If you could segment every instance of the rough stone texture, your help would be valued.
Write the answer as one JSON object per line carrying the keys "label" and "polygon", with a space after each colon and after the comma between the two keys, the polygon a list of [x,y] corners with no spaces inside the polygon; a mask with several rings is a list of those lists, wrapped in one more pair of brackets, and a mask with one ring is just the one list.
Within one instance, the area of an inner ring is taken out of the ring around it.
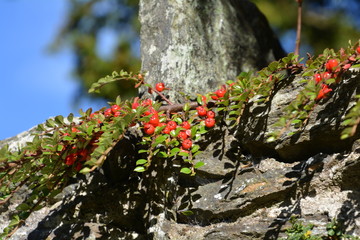
{"label": "rough stone texture", "polygon": [[327,153],[331,153],[351,150],[352,144],[359,136],[358,134],[352,138],[344,140],[340,140],[342,128],[341,123],[345,115],[355,103],[355,96],[360,88],[359,73],[353,69],[345,76],[342,84],[336,87],[332,97],[319,103],[309,117],[308,122],[304,130],[290,137],[286,137],[287,132],[284,133],[284,137],[274,143],[266,143],[267,134],[276,130],[273,125],[283,114],[284,105],[285,106],[295,99],[297,95],[303,88],[298,78],[285,84],[272,98],[269,102],[261,104],[251,103],[245,110],[240,123],[243,127],[237,132],[243,147],[251,153],[257,156],[273,156],[285,161],[289,161],[304,160],[320,152]]}
{"label": "rough stone texture", "polygon": [[[326,234],[326,224],[337,218],[343,225],[344,232],[356,236],[360,236],[360,181],[358,177],[360,170],[360,148],[358,142],[353,139],[347,145],[340,142],[337,134],[341,129],[340,124],[335,124],[337,119],[341,119],[353,103],[353,97],[356,93],[360,74],[354,72],[344,78],[344,84],[334,90],[332,97],[320,103],[314,111],[314,115],[306,129],[295,142],[285,138],[272,145],[267,145],[257,134],[265,129],[255,121],[273,123],[279,117],[277,112],[289,102],[283,99],[292,99],[288,93],[279,91],[271,103],[271,109],[254,117],[249,121],[242,121],[240,125],[230,129],[223,125],[209,132],[201,144],[205,151],[197,158],[207,163],[193,178],[180,173],[178,162],[154,161],[151,169],[143,174],[133,173],[134,160],[139,157],[136,153],[139,132],[134,131],[122,142],[117,145],[102,170],[86,176],[79,176],[46,208],[33,214],[25,226],[17,231],[12,239],[190,239],[277,239],[285,235],[284,229],[290,226],[288,221],[291,216],[298,216],[300,220],[315,224],[313,234]],[[0,212],[0,228],[6,226],[10,211],[27,195],[25,190],[8,205],[4,206]],[[343,91],[348,92],[347,104],[339,104],[339,94]],[[323,145],[317,145],[316,141],[332,146],[341,145],[326,152]],[[187,216],[181,213],[192,208],[193,215]],[[290,150],[278,153],[281,148],[290,149],[299,149],[295,153]],[[308,134],[314,128],[323,130],[319,132]],[[319,140],[322,133],[325,133],[326,141]],[[250,105],[254,112],[260,106]],[[327,116],[326,121],[316,116]],[[311,144],[303,144],[307,140]]]}
{"label": "rough stone texture", "polygon": [[141,41],[142,70],[147,72],[146,81],[153,85],[158,82],[162,81],[169,87],[177,90],[169,93],[170,99],[182,100],[179,91],[193,96],[197,93],[207,93],[216,89],[227,80],[233,79],[242,71],[257,70],[265,66],[270,62],[282,57],[284,53],[278,41],[275,37],[266,19],[253,3],[246,0],[239,1],[231,0],[212,0],[194,1],[160,0],[156,1],[150,0],[140,0]]}

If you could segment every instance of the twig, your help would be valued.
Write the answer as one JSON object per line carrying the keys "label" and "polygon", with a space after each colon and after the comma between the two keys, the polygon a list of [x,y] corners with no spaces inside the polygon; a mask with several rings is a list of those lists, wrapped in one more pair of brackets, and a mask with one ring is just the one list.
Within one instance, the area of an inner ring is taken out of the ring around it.
{"label": "twig", "polygon": [[[163,111],[171,113],[178,112],[182,111],[185,105],[186,104],[174,104],[172,105],[165,105],[160,107],[159,110],[159,111]],[[194,109],[199,106],[198,102],[189,102],[190,109]],[[215,102],[211,101],[210,100],[207,104],[207,107],[210,108],[214,106],[215,106]]]}
{"label": "twig", "polygon": [[298,56],[299,56],[300,43],[301,37],[301,33],[302,15],[302,0],[296,0],[296,1],[298,4],[298,9],[297,24],[297,28],[296,41],[294,54]]}

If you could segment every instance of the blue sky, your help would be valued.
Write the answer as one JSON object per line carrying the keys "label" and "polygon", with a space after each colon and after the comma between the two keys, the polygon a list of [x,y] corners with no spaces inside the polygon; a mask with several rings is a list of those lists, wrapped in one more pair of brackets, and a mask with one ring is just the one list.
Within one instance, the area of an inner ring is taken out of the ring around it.
{"label": "blue sky", "polygon": [[67,1],[63,0],[0,0],[0,111],[0,140],[10,137],[27,130],[52,116],[61,115],[67,116],[71,112],[77,114],[79,108],[86,109],[90,107],[97,109],[104,104],[84,100],[76,108],[71,104],[78,85],[71,75],[73,58],[69,49],[53,54],[47,53],[47,48],[54,38],[58,30],[63,23],[67,13]]}

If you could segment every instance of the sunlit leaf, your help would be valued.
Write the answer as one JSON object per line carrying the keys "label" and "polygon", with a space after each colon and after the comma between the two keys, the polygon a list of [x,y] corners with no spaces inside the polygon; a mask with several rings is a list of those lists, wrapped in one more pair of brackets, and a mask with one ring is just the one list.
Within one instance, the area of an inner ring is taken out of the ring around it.
{"label": "sunlit leaf", "polygon": [[182,173],[187,174],[191,174],[192,173],[191,169],[184,167],[186,168],[183,168],[179,171]]}

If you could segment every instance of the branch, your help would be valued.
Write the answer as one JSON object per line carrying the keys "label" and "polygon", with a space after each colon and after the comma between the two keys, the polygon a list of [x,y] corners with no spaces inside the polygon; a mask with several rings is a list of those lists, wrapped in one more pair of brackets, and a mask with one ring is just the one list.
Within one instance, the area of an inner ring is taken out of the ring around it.
{"label": "branch", "polygon": [[297,26],[297,30],[296,41],[294,53],[295,55],[299,55],[300,44],[301,38],[301,32],[302,14],[302,0],[296,0],[298,4],[298,9]]}

